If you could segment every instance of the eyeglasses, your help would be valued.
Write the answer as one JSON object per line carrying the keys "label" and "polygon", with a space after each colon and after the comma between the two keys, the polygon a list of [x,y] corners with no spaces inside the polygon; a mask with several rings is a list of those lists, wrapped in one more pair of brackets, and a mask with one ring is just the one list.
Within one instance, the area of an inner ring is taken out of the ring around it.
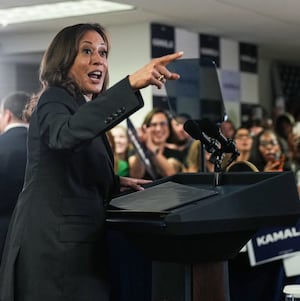
{"label": "eyeglasses", "polygon": [[246,139],[251,138],[253,137],[249,134],[239,134],[241,135],[237,135],[236,134],[235,139],[239,139],[248,138]]}
{"label": "eyeglasses", "polygon": [[168,121],[162,121],[160,122],[154,122],[149,124],[148,127],[157,127],[158,126],[163,127],[168,126]]}
{"label": "eyeglasses", "polygon": [[259,145],[263,147],[267,147],[269,145],[274,146],[278,145],[278,141],[276,140],[263,140],[259,142]]}

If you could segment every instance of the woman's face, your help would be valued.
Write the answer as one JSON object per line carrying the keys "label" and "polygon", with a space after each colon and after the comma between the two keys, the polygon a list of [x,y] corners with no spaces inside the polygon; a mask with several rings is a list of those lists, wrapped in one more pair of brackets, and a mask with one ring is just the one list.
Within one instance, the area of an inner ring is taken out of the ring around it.
{"label": "woman's face", "polygon": [[107,60],[107,46],[102,37],[95,31],[87,31],[82,37],[79,42],[79,49],[77,55],[73,64],[69,71],[68,76],[74,80],[77,84],[85,96],[86,95],[90,100],[93,94],[96,94],[101,92],[103,85],[107,72],[108,67]]}
{"label": "woman's face", "polygon": [[264,135],[263,133],[259,140],[259,150],[262,156],[266,162],[270,161],[272,162],[277,160],[280,158],[278,158],[281,153],[281,149],[277,138],[273,133],[265,133]]}
{"label": "woman's face", "polygon": [[112,135],[114,139],[115,145],[115,150],[116,154],[125,154],[128,148],[128,143],[129,143],[127,134],[126,129],[120,127],[116,127],[111,130]]}
{"label": "woman's face", "polygon": [[190,136],[184,129],[184,124],[185,120],[184,120],[179,117],[178,118],[174,118],[171,120],[171,124],[175,133],[175,134],[180,142],[186,142],[190,137]]}
{"label": "woman's face", "polygon": [[221,130],[223,134],[226,138],[233,138],[235,131],[235,129],[232,123],[228,121],[225,121],[221,123]]}
{"label": "woman's face", "polygon": [[253,140],[250,134],[249,130],[242,128],[237,130],[235,137],[236,148],[240,151],[246,152],[251,150],[253,144]]}
{"label": "woman's face", "polygon": [[153,143],[157,145],[164,143],[165,143],[168,138],[170,133],[168,120],[164,113],[155,113],[152,118],[147,131],[150,135]]}

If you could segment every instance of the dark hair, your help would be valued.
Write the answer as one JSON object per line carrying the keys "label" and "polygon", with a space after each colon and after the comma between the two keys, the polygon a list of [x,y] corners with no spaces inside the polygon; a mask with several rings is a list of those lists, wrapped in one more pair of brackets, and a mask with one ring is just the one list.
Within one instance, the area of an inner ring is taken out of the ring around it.
{"label": "dark hair", "polygon": [[170,118],[168,114],[164,109],[160,108],[153,108],[152,110],[147,113],[142,124],[142,125],[146,125],[144,126],[149,127],[151,123],[153,116],[159,113],[161,113],[165,115],[168,121],[168,126],[171,127]]}
{"label": "dark hair", "polygon": [[235,139],[237,135],[240,130],[246,130],[249,134],[251,137],[251,132],[249,128],[245,126],[241,126],[237,128],[236,127],[233,138]]}
{"label": "dark hair", "polygon": [[16,91],[6,96],[2,101],[3,109],[8,110],[13,114],[16,119],[21,120],[23,115],[23,111],[30,99],[30,94],[27,93],[22,91]]}
{"label": "dark hair", "polygon": [[293,127],[295,122],[294,118],[291,114],[286,112],[278,116],[275,121],[274,128],[277,135],[285,139],[289,138],[288,137],[287,133],[285,131],[284,125],[286,124],[290,125],[291,129]]}
{"label": "dark hair", "polygon": [[[68,76],[69,71],[73,64],[78,53],[80,40],[85,33],[89,31],[97,31],[107,45],[107,50],[110,51],[110,42],[107,34],[104,28],[99,23],[83,23],[67,27],[63,29],[55,36],[44,55],[40,67],[40,80],[42,87],[40,91],[31,95],[30,101],[27,105],[23,112],[23,119],[28,122],[29,122],[32,113],[37,105],[40,95],[50,86],[60,86],[64,88],[73,96],[75,96],[81,92],[76,82],[75,82],[70,78]],[[107,71],[102,91],[106,90],[108,84],[109,76]]]}
{"label": "dark hair", "polygon": [[39,94],[35,93],[33,93],[30,97],[30,98],[23,111],[23,114],[22,119],[25,121],[29,123],[31,116],[35,108],[39,98]]}
{"label": "dark hair", "polygon": [[178,119],[176,118],[183,119],[185,121],[193,118],[187,113],[180,113],[174,116],[175,119]]}
{"label": "dark hair", "polygon": [[266,163],[259,149],[260,141],[261,137],[267,134],[274,135],[276,138],[278,142],[281,152],[284,152],[284,147],[282,141],[275,131],[271,129],[265,129],[259,133],[254,139],[250,157],[249,161],[256,165],[255,166],[262,172]]}
{"label": "dark hair", "polygon": [[[86,32],[91,31],[97,31],[107,45],[109,52],[110,44],[106,30],[98,23],[82,23],[66,27],[59,32],[54,38],[45,53],[42,60],[40,68],[40,81],[42,85],[42,91],[53,85],[63,87],[73,96],[80,93],[80,90],[77,84],[70,78],[68,76],[69,71],[73,64],[79,49],[79,41]],[[104,91],[108,84],[108,74],[107,72],[103,87]]]}

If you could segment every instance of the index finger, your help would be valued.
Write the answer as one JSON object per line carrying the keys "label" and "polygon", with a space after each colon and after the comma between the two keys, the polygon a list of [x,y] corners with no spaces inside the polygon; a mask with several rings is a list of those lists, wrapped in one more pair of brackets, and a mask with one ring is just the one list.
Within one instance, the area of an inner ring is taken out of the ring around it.
{"label": "index finger", "polygon": [[162,65],[166,65],[171,62],[181,57],[182,57],[183,53],[183,51],[179,51],[181,52],[178,52],[167,55],[157,58],[158,62],[162,64]]}

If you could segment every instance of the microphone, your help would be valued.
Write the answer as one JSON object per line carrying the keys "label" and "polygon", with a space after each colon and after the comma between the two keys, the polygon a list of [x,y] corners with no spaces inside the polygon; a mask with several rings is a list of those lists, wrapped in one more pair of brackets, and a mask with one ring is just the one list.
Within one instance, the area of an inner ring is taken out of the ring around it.
{"label": "microphone", "polygon": [[204,145],[206,150],[210,153],[212,153],[217,150],[218,150],[218,146],[204,133],[203,132],[200,128],[198,121],[192,120],[187,120],[184,124],[184,130],[193,138],[197,140],[200,140],[203,145]]}
{"label": "microphone", "polygon": [[234,141],[231,139],[227,139],[221,132],[218,126],[209,120],[208,119],[204,119],[199,121],[199,125],[203,132],[205,133],[212,138],[217,140],[221,145],[221,150],[226,153],[232,153],[238,156],[239,154],[238,150],[236,148]]}

